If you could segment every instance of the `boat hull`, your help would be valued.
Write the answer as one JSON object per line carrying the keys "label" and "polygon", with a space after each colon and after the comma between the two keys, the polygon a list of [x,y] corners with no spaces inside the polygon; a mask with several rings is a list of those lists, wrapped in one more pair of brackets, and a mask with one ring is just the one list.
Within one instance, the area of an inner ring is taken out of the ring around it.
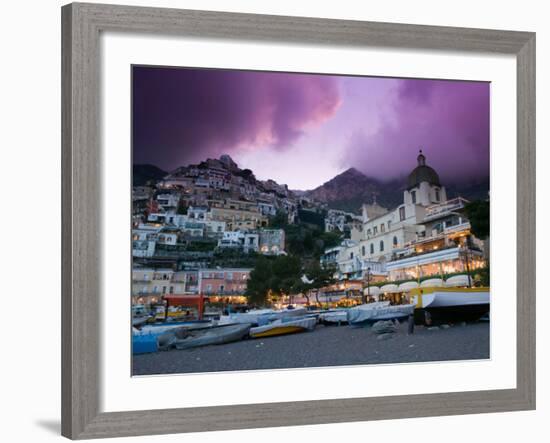
{"label": "boat hull", "polygon": [[204,346],[225,344],[241,340],[249,334],[251,324],[232,324],[234,325],[215,326],[210,328],[200,329],[194,329],[190,330],[185,328],[170,331],[158,338],[159,348],[165,350],[174,348],[181,350]]}
{"label": "boat hull", "polygon": [[263,332],[253,333],[249,334],[254,338],[258,338],[276,336],[296,333],[299,332],[304,332],[308,330],[304,328],[297,326],[279,326],[281,327],[276,327]]}
{"label": "boat hull", "polygon": [[308,331],[314,329],[317,321],[316,317],[304,317],[306,318],[296,319],[278,320],[266,325],[255,327],[250,329],[250,336],[253,338],[258,338],[276,336]]}
{"label": "boat hull", "polygon": [[415,323],[420,324],[437,325],[447,323],[473,322],[477,321],[482,317],[490,312],[490,304],[479,304],[475,305],[469,305],[427,308],[417,309],[415,312]]}
{"label": "boat hull", "polygon": [[329,312],[320,314],[319,319],[320,323],[327,325],[340,325],[348,323],[347,314],[347,310],[340,310],[342,311]]}
{"label": "boat hull", "polygon": [[359,307],[350,309],[348,312],[348,323],[354,327],[373,324],[378,321],[389,320],[400,320],[408,317],[414,314],[415,304],[409,304],[407,305],[381,306],[371,307],[367,305],[363,305]]}
{"label": "boat hull", "polygon": [[416,300],[418,309],[415,312],[415,321],[420,324],[434,324],[476,321],[486,314],[490,312],[490,292],[488,288],[448,288],[444,289],[438,289],[431,292],[420,294],[416,296]]}

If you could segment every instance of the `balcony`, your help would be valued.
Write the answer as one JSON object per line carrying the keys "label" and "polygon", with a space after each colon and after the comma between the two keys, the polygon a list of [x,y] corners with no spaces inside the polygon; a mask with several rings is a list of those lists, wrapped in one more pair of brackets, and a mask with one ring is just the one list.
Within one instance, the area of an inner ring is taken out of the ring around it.
{"label": "balcony", "polygon": [[469,201],[461,197],[449,200],[444,203],[433,205],[426,208],[426,212],[425,221],[436,218],[440,216],[451,212],[460,210],[464,208],[465,204],[469,203]]}

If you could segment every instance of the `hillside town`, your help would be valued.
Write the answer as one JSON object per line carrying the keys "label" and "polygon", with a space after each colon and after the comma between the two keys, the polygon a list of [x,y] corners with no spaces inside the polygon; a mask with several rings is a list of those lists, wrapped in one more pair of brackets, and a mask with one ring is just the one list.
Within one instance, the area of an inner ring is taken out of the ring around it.
{"label": "hillside town", "polygon": [[294,192],[272,180],[258,180],[250,170],[242,169],[227,155],[178,168],[157,181],[133,187],[132,251],[133,255],[132,302],[135,306],[156,306],[163,313],[169,304],[174,315],[202,316],[198,308],[219,312],[228,306],[237,309],[251,304],[247,283],[260,257],[273,258],[300,254],[293,251],[285,232],[291,233],[293,227],[315,223],[331,238],[333,244],[305,258],[302,253],[299,272],[304,283],[311,283],[305,263],[315,261],[331,274],[325,284],[294,286],[280,297],[271,299],[281,305],[306,305],[347,306],[363,302],[365,296],[373,300],[392,299],[405,290],[449,281],[453,284],[472,287],[480,283],[478,271],[485,269],[488,249],[484,240],[474,236],[464,210],[468,201],[460,197],[449,199],[436,171],[427,164],[422,150],[404,186],[402,203],[391,209],[382,207],[376,200],[362,205],[361,214],[328,208],[326,203],[317,202],[302,192]]}

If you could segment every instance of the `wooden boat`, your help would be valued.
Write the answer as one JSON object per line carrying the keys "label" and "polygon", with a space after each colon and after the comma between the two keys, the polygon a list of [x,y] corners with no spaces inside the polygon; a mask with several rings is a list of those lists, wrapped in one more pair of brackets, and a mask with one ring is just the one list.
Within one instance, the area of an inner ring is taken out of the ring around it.
{"label": "wooden boat", "polygon": [[416,306],[415,317],[417,322],[422,323],[434,323],[468,321],[475,321],[487,314],[490,310],[490,288],[486,287],[474,288],[445,288],[438,287],[434,288],[421,288],[411,291],[410,295],[412,301]]}
{"label": "wooden boat", "polygon": [[316,317],[304,317],[302,318],[292,318],[276,320],[268,324],[256,327],[250,329],[250,337],[257,338],[275,336],[307,331],[314,329],[317,322]]}
{"label": "wooden boat", "polygon": [[375,303],[365,304],[352,308],[348,309],[348,323],[352,326],[358,326],[373,323],[382,320],[397,320],[405,318],[414,314],[415,304],[391,305],[386,302],[377,302]]}
{"label": "wooden boat", "polygon": [[249,334],[251,324],[232,324],[230,325],[214,326],[209,328],[191,329],[183,327],[172,330],[158,337],[158,341],[159,349],[165,350],[174,348],[179,349],[186,349],[203,346],[224,344],[240,340]]}

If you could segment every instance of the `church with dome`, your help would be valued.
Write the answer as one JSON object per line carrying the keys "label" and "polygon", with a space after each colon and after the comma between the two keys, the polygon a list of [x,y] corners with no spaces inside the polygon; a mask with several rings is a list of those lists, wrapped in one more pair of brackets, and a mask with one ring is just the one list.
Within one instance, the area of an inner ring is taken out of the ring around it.
{"label": "church with dome", "polygon": [[426,158],[421,149],[417,158],[417,165],[408,176],[407,183],[407,188],[404,192],[404,204],[419,204],[425,206],[439,203],[447,200],[445,188],[440,183],[439,176],[435,170],[426,164]]}
{"label": "church with dome", "polygon": [[464,251],[468,251],[470,261],[467,265],[475,268],[484,266],[481,242],[471,235],[469,222],[462,211],[467,201],[461,198],[447,200],[446,188],[442,185],[437,171],[429,166],[425,154],[420,149],[417,159],[417,164],[408,176],[403,193],[403,202],[391,211],[376,203],[363,205],[361,222],[356,224],[351,233],[351,238],[339,246],[326,251],[321,261],[336,264],[341,280],[364,280],[367,269],[369,274],[391,281],[413,279],[417,280],[425,276],[449,274],[463,271],[467,267],[463,259]]}

